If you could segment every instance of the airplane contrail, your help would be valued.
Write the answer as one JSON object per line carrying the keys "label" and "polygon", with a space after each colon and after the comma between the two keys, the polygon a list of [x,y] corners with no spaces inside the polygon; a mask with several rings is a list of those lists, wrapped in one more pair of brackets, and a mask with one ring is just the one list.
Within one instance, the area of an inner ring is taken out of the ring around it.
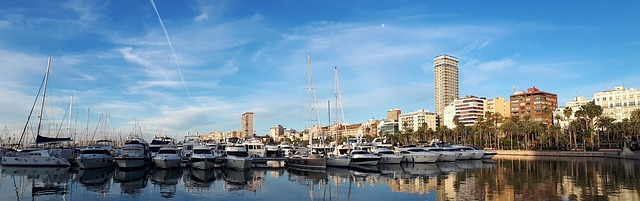
{"label": "airplane contrail", "polygon": [[189,90],[184,79],[178,59],[177,54],[176,54],[171,42],[167,31],[164,25],[156,6],[154,2],[154,0],[150,0],[151,3],[156,13],[160,24],[163,30],[167,40],[170,48],[173,54],[175,61],[176,64],[178,68],[181,79],[182,82],[187,93],[189,98],[191,98]]}

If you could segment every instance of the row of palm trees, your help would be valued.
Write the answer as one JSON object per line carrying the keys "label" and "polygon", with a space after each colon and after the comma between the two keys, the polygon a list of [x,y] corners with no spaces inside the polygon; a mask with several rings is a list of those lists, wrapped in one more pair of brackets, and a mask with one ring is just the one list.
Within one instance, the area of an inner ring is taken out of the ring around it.
{"label": "row of palm trees", "polygon": [[[384,134],[389,139],[396,144],[413,144],[417,142],[438,139],[456,144],[501,149],[550,149],[554,150],[577,149],[595,150],[602,148],[620,148],[624,146],[636,149],[640,138],[640,109],[633,111],[630,118],[619,121],[607,116],[603,116],[603,108],[592,101],[582,106],[575,112],[569,106],[563,109],[563,117],[559,115],[554,116],[552,108],[544,108],[542,113],[552,121],[544,122],[536,121],[527,115],[520,117],[504,117],[498,113],[486,112],[483,117],[479,117],[473,126],[464,126],[456,116],[453,121],[456,127],[452,129],[440,125],[436,130],[429,128],[427,124],[422,124],[420,128],[415,131],[403,125],[405,129],[393,134]],[[568,125],[561,127],[559,122],[563,120],[569,121]]]}

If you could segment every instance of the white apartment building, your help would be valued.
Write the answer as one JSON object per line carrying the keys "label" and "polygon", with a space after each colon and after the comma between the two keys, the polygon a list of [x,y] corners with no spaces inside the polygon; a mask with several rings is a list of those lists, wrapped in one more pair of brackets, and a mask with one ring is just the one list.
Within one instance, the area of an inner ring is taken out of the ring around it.
{"label": "white apartment building", "polygon": [[459,93],[459,87],[458,66],[459,60],[455,57],[444,54],[446,55],[441,55],[434,58],[434,92],[435,110],[438,115],[441,116],[443,115],[444,108],[452,101],[458,97]]}
{"label": "white apartment building", "polygon": [[617,121],[621,121],[625,118],[630,118],[631,112],[635,110],[640,108],[640,90],[633,88],[626,89],[624,86],[613,87],[615,89],[595,93],[593,99],[596,105],[600,105],[602,107],[603,111],[602,115],[612,117]]}
{"label": "white apartment building", "polygon": [[[560,120],[558,121],[554,119],[554,124],[561,127],[563,129],[567,129],[570,122],[574,120],[575,119],[574,115],[576,111],[580,110],[581,106],[586,104],[591,101],[585,97],[581,96],[582,97],[576,97],[575,96],[574,101],[569,101],[565,103],[565,107],[564,107],[560,107],[556,109],[553,113],[554,117],[559,116]],[[571,108],[572,112],[572,113],[567,119],[564,115],[564,108],[567,107]]]}
{"label": "white apartment building", "polygon": [[453,102],[452,101],[449,105],[444,108],[444,110],[442,118],[443,125],[447,127],[448,128],[452,129],[456,128],[456,126],[453,120],[456,114],[456,110],[455,106]]}
{"label": "white apartment building", "polygon": [[453,104],[455,108],[455,116],[458,116],[459,121],[466,126],[473,126],[476,122],[479,117],[484,117],[484,106],[487,98],[482,97],[470,96],[466,96],[462,98],[458,98],[454,100]]}
{"label": "white apartment building", "polygon": [[242,128],[241,133],[242,131],[243,138],[250,138],[253,136],[254,132],[254,113],[252,112],[246,112],[242,114],[241,122],[242,126]]}
{"label": "white apartment building", "polygon": [[436,129],[436,125],[437,117],[436,113],[430,112],[426,110],[422,109],[415,112],[408,113],[399,115],[399,130],[401,131],[405,130],[404,124],[405,125],[406,123],[406,126],[416,132],[419,128],[425,124],[427,124],[428,128],[430,128],[434,130]]}

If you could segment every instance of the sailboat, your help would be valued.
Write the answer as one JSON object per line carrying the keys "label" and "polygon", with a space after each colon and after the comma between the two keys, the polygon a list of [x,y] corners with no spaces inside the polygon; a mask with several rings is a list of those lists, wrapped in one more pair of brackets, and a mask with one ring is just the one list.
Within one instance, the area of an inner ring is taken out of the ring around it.
{"label": "sailboat", "polygon": [[[303,168],[314,169],[326,169],[327,161],[324,155],[310,151],[312,152],[302,153],[296,154],[287,158],[286,163],[291,167]],[[310,53],[308,53],[308,63],[309,85],[309,93],[310,97],[309,104],[310,107],[309,120],[310,125],[309,130],[309,148],[311,149],[313,145],[313,139],[314,127],[312,121],[313,114],[314,110],[317,111],[317,103],[314,108],[315,95],[315,91],[311,65],[310,58]],[[320,129],[320,127],[317,128]]]}
{"label": "sailboat", "polygon": [[[348,167],[351,161],[351,157],[345,154],[341,154],[338,149],[337,141],[338,137],[338,130],[337,132],[338,124],[337,112],[338,106],[338,99],[340,99],[341,106],[342,104],[340,91],[339,87],[337,67],[334,67],[334,91],[336,111],[336,124],[335,126],[336,130],[334,131],[335,135],[334,140],[335,148],[334,146],[333,152],[329,153],[327,157],[327,166],[340,167]],[[331,121],[330,108],[330,103],[328,103],[329,113],[329,125]],[[343,122],[344,120],[344,111],[343,114]]]}
{"label": "sailboat", "polygon": [[[59,156],[59,153],[52,154],[50,150],[36,148],[34,149],[30,148],[22,151],[13,156],[6,156],[2,158],[2,165],[5,166],[70,166],[70,162],[65,158]],[[49,57],[43,85],[42,86],[43,91],[41,101],[42,99],[38,123],[38,127],[37,131],[36,144],[65,141],[70,141],[70,138],[53,138],[41,136],[40,133],[45,103],[45,100],[51,63],[51,57]],[[37,96],[33,106],[23,131],[19,144],[25,136],[28,125],[29,119],[30,118],[37,101]]]}

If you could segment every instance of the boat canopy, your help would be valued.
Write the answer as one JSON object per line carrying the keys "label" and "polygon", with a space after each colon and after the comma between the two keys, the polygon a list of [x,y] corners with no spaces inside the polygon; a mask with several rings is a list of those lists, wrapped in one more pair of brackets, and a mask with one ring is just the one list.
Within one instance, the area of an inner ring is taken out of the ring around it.
{"label": "boat canopy", "polygon": [[56,142],[67,141],[71,141],[71,139],[69,138],[54,138],[46,137],[38,135],[36,139],[36,143],[38,144],[45,143]]}

